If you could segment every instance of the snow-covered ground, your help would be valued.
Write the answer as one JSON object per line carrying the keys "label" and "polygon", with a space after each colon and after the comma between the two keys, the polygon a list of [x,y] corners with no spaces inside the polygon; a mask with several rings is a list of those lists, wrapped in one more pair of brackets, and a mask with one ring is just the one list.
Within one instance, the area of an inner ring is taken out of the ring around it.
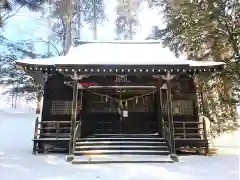
{"label": "snow-covered ground", "polygon": [[11,92],[11,90],[12,86],[8,85],[0,85],[0,112],[11,113],[31,113],[35,112],[36,102],[33,100],[26,100],[26,94],[24,95],[18,94],[17,99],[16,101],[16,96],[12,97],[13,96],[9,93],[5,93],[7,92]]}
{"label": "snow-covered ground", "polygon": [[32,155],[32,141],[34,125],[35,115],[28,113],[4,113],[0,113],[0,179],[5,180],[73,180],[77,179],[90,180],[98,179],[107,180],[162,180],[228,180],[240,180],[240,161],[239,157],[240,153],[240,132],[229,135],[225,135],[218,139],[215,144],[224,148],[223,150],[220,149],[218,155],[208,157],[202,156],[190,156],[180,157],[180,162],[172,164],[125,164],[73,165],[65,161],[65,155]]}

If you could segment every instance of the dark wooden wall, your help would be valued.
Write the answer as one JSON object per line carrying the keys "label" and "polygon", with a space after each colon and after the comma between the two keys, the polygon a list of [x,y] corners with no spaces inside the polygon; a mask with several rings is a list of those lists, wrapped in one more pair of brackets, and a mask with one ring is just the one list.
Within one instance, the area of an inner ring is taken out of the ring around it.
{"label": "dark wooden wall", "polygon": [[[125,133],[129,134],[136,133],[134,134],[145,133],[157,133],[157,122],[155,114],[155,109],[154,98],[153,94],[147,96],[143,98],[139,98],[137,103],[135,99],[127,101],[128,117],[124,119],[120,122],[120,116],[118,110],[118,103],[113,99],[109,98],[107,99],[103,97],[86,92],[84,97],[87,97],[87,102],[85,103],[84,130],[86,134],[103,133],[108,134]],[[111,90],[108,94],[113,97],[116,92],[115,90]],[[129,96],[136,96],[137,94],[127,95]],[[124,99],[128,97],[123,97]]]}
{"label": "dark wooden wall", "polygon": [[[122,126],[119,125],[119,115],[116,109],[117,103],[109,99],[99,99],[101,96],[94,95],[89,92],[84,92],[83,101],[83,128],[86,134],[106,132],[109,133],[117,133],[121,132],[126,133],[154,133],[157,131],[156,112],[155,105],[156,107],[156,100],[153,95],[147,96],[145,101],[140,100],[136,104],[136,100],[129,101],[129,116],[127,121],[121,123]],[[72,88],[64,84],[67,79],[63,76],[59,74],[52,75],[54,76],[49,77],[44,90],[44,98],[42,116],[42,121],[70,121],[71,116],[72,96]],[[172,97],[173,101],[174,121],[198,121],[195,103],[196,95],[195,87],[192,79],[187,76],[180,76],[173,81],[172,88],[173,92]],[[162,105],[161,109],[163,117],[166,121],[167,110],[166,101],[166,91],[162,89]],[[153,84],[150,77],[145,77],[142,81],[143,84]],[[95,78],[99,83],[103,83],[105,77],[98,78],[100,79]],[[99,92],[102,93],[107,93],[114,96],[114,92]],[[111,77],[104,82],[115,80]],[[131,92],[127,96],[133,96],[135,92]],[[90,77],[89,81],[94,81],[94,77]],[[80,108],[80,101],[78,101],[78,112]],[[145,92],[137,92],[140,94]],[[132,76],[132,81],[135,79]]]}
{"label": "dark wooden wall", "polygon": [[[43,111],[42,116],[42,120],[45,121],[70,121],[71,110],[72,102],[73,95],[71,94],[73,93],[72,88],[64,84],[64,83],[67,79],[63,76],[60,74],[56,74],[50,77],[49,77],[45,85],[44,92]],[[80,102],[78,105],[78,110],[80,106]],[[80,100],[80,95],[79,98]]]}
{"label": "dark wooden wall", "polygon": [[[183,133],[183,124],[180,122],[197,122],[199,121],[198,117],[198,113],[196,101],[196,87],[194,83],[194,81],[191,77],[185,76],[184,75],[177,78],[173,81],[172,90],[172,107],[174,126],[175,128],[176,138],[178,133]],[[166,90],[162,90],[162,111],[165,121],[167,121],[167,109],[166,96],[167,98]],[[198,125],[197,123],[188,123],[184,125],[188,128],[189,128],[187,133],[198,133],[197,129]]]}

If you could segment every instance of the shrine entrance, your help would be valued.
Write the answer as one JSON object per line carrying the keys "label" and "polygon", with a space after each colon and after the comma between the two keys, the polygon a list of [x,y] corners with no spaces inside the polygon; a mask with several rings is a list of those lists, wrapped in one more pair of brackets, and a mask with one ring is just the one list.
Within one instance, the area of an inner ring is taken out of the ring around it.
{"label": "shrine entrance", "polygon": [[84,136],[96,134],[150,134],[157,133],[157,121],[155,105],[155,92],[153,89],[143,90],[125,90],[110,89],[106,90],[92,90],[85,93],[85,112],[83,125],[84,127]]}

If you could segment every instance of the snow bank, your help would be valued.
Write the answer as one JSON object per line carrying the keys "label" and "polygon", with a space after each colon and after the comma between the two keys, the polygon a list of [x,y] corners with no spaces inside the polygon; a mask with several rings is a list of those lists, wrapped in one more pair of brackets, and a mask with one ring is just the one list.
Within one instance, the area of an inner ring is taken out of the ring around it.
{"label": "snow bank", "polygon": [[34,114],[35,112],[35,110],[36,104],[34,100],[26,100],[26,96],[21,96],[19,94],[16,101],[14,96],[13,98],[9,93],[5,94],[5,92],[10,91],[8,90],[12,88],[12,86],[2,85],[0,85],[0,113],[19,113],[30,114]]}
{"label": "snow bank", "polygon": [[236,154],[240,155],[240,130],[237,130],[239,131],[225,133],[221,135],[215,139],[213,141],[212,146],[217,148],[220,149],[216,152],[219,154]]}
{"label": "snow bank", "polygon": [[35,115],[27,114],[0,114],[0,177],[4,180],[15,180],[19,179],[24,180],[77,180],[81,179],[88,180],[140,180],[208,180],[239,180],[239,155],[235,154],[226,154],[209,157],[201,156],[192,156],[180,157],[181,162],[172,164],[115,164],[93,165],[73,165],[65,162],[65,155],[32,155],[32,141],[34,126]]}

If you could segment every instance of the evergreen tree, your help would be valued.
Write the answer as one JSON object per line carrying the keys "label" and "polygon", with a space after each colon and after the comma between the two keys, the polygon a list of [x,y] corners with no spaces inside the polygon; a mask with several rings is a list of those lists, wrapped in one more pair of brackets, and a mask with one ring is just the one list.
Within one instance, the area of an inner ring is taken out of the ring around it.
{"label": "evergreen tree", "polygon": [[17,9],[17,11],[15,13],[20,9],[23,7],[27,7],[29,9],[33,11],[37,11],[41,9],[42,9],[43,6],[42,5],[47,1],[45,0],[11,0],[13,1],[7,0],[0,0],[0,26],[2,26],[6,20],[16,14],[9,14],[13,9]]}
{"label": "evergreen tree", "polygon": [[0,56],[0,84],[11,85],[12,87],[11,89],[5,92],[5,94],[8,94],[12,96],[12,103],[13,107],[20,95],[33,94],[35,98],[38,91],[37,85],[34,80],[34,79],[24,72],[20,70],[18,70],[17,71],[15,62],[17,59],[32,58],[42,58],[50,56],[53,56],[50,54],[39,54],[35,51],[34,44],[34,43],[25,41],[15,42],[10,41],[2,36],[0,36],[1,51]]}
{"label": "evergreen tree", "polygon": [[[70,48],[71,42],[74,36],[71,31],[78,31],[79,26],[76,26],[77,23],[88,25],[93,29],[94,23],[95,21],[97,25],[98,24],[101,24],[105,19],[104,9],[105,5],[103,0],[80,0],[82,1],[76,3],[76,1],[68,0],[62,0],[58,1],[52,0],[50,3],[51,9],[50,16],[53,21],[53,30],[54,34],[58,36],[60,39],[61,43],[63,47],[64,54],[66,54]],[[76,8],[80,8],[80,10],[78,9]],[[95,8],[95,12],[94,14],[94,10]]]}
{"label": "evergreen tree", "polygon": [[117,39],[133,39],[133,37],[136,33],[136,29],[138,26],[139,25],[138,20],[138,9],[141,2],[140,0],[135,0],[137,1],[131,0],[117,0],[118,5],[117,6],[116,11],[117,15],[116,22],[116,29]]}
{"label": "evergreen tree", "polygon": [[236,0],[195,0],[189,1],[185,0],[176,2],[176,1],[162,0],[157,2],[153,2],[153,5],[161,6],[164,20],[166,27],[162,29],[154,27],[153,32],[150,38],[162,40],[164,46],[168,46],[173,53],[177,56],[184,53],[189,59],[201,61],[207,60],[222,61],[226,63],[226,70],[219,76],[216,74],[206,74],[198,77],[198,84],[203,94],[205,105],[204,114],[216,122],[216,128],[218,132],[230,129],[237,127],[235,122],[236,118],[235,116],[236,100],[239,101],[238,94],[239,96],[240,72],[240,1]]}
{"label": "evergreen tree", "polygon": [[0,0],[0,28],[3,24],[4,19],[3,21],[3,16],[2,12],[6,10],[11,10],[11,7],[8,1],[6,0]]}

